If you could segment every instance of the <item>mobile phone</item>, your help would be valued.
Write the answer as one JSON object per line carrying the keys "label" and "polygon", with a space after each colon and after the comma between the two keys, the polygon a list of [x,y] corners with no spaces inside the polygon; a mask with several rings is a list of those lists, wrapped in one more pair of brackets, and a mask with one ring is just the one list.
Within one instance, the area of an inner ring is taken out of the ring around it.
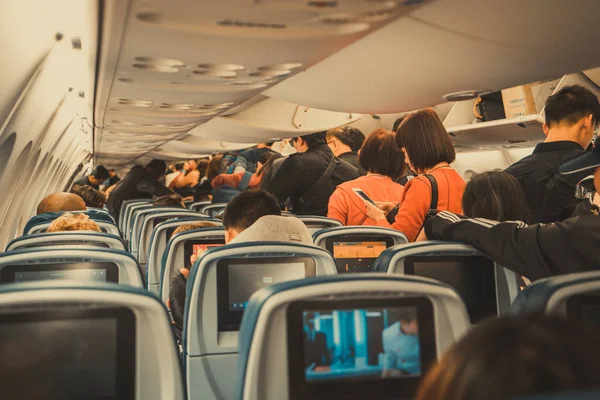
{"label": "mobile phone", "polygon": [[352,191],[359,196],[370,203],[374,206],[377,207],[376,203],[361,189],[357,188],[353,188]]}

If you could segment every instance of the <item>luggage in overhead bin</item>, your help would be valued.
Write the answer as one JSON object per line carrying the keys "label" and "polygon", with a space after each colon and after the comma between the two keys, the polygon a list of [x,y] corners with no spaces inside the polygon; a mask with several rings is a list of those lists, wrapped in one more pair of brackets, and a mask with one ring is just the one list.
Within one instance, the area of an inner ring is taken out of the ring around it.
{"label": "luggage in overhead bin", "polygon": [[506,119],[515,118],[528,115],[537,114],[535,103],[530,85],[522,85],[502,90],[502,97]]}
{"label": "luggage in overhead bin", "polygon": [[502,96],[501,92],[494,92],[480,96],[475,102],[474,107],[474,112],[479,121],[482,122],[502,119],[506,118]]}

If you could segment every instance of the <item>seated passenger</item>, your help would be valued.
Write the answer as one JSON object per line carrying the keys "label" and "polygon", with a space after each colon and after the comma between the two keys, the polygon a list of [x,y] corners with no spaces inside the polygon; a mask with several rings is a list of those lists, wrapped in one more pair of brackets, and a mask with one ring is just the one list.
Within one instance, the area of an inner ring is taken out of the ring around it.
{"label": "seated passenger", "polygon": [[107,179],[110,177],[108,170],[102,165],[97,165],[90,174],[78,180],[73,183],[81,186],[86,185],[90,186],[98,191],[100,189],[100,185]]}
{"label": "seated passenger", "polygon": [[165,186],[170,187],[174,179],[181,174],[184,167],[184,163],[176,163],[178,164],[170,165],[165,176]]}
{"label": "seated passenger", "polygon": [[[269,167],[275,159],[279,158],[280,156],[273,152],[263,152],[260,157],[257,164],[259,166],[254,174],[249,171],[243,171],[230,174],[221,174],[215,177],[212,182],[213,189],[217,189],[225,185],[241,190],[245,190],[248,188],[254,190],[260,188],[264,174],[266,171],[265,167]],[[251,174],[251,176],[247,187],[239,187],[245,174]]]}
{"label": "seated passenger", "polygon": [[88,185],[73,185],[71,192],[81,197],[84,201],[87,207],[102,208],[106,201],[106,196],[101,192],[95,189]]}
{"label": "seated passenger", "polygon": [[168,194],[170,195],[165,195],[158,197],[153,200],[152,207],[165,207],[182,208],[186,209],[183,199],[180,195],[176,194]]}
{"label": "seated passenger", "polygon": [[399,321],[384,329],[382,333],[382,340],[384,352],[384,357],[382,377],[398,377],[417,374],[421,371],[419,332],[416,309],[412,308],[401,309],[397,318]]}
{"label": "seated passenger", "polygon": [[361,166],[367,171],[366,176],[362,176],[357,179],[339,185],[329,200],[327,217],[338,220],[345,225],[377,225],[376,221],[368,217],[367,208],[362,199],[353,189],[360,189],[370,198],[374,201],[400,203],[404,190],[403,186],[394,182],[395,178],[402,175],[406,168],[404,160],[404,155],[397,146],[394,132],[378,129],[369,135],[362,147],[358,158]]}
{"label": "seated passenger", "polygon": [[474,175],[467,184],[463,195],[462,204],[464,215],[473,218],[483,218],[495,221],[528,221],[528,208],[525,196],[518,181],[511,175],[506,172],[498,171],[491,171]]}
{"label": "seated passenger", "polygon": [[109,188],[119,182],[121,178],[118,176],[114,169],[110,169],[108,170],[109,176],[110,177],[106,179],[104,183],[105,188]]}
{"label": "seated passenger", "polygon": [[117,218],[120,211],[122,203],[126,200],[143,198],[148,199],[158,196],[173,194],[174,193],[162,184],[160,179],[164,179],[164,173],[166,169],[166,163],[161,160],[153,160],[144,167],[138,165],[132,168],[126,176],[119,182],[109,196],[106,204],[110,213]]}
{"label": "seated passenger", "polygon": [[37,215],[49,212],[70,211],[82,211],[86,210],[86,204],[81,197],[73,193],[62,192],[58,192],[46,196],[39,204],[37,208]]}
{"label": "seated passenger", "polygon": [[200,175],[200,171],[197,169],[198,165],[197,161],[191,159],[184,162],[184,167],[179,175],[175,177],[169,186],[169,188],[173,190],[177,193],[184,197],[189,197],[193,196],[195,189],[199,182],[201,177]]}
{"label": "seated passenger", "polygon": [[578,322],[553,319],[538,315],[504,316],[490,320],[474,327],[443,355],[439,363],[431,369],[422,381],[416,400],[506,400],[542,394],[583,391],[600,388],[600,359],[598,355],[600,351],[596,332]]}
{"label": "seated passenger", "polygon": [[252,173],[258,171],[258,164],[261,159],[265,160],[267,155],[273,154],[275,153],[271,148],[274,142],[264,142],[266,143],[261,143],[252,148],[242,151],[235,161],[234,164],[234,169],[233,173],[236,173],[248,171]]}
{"label": "seated passenger", "polygon": [[[191,267],[185,266],[178,271],[178,272],[171,282],[170,287],[170,296],[168,300],[167,305],[171,312],[174,326],[174,333],[178,340],[181,340],[181,336],[183,325],[186,286],[189,273]],[[182,225],[176,228],[171,235],[171,238],[180,233],[202,228],[210,228],[219,227],[215,223],[208,221],[197,221],[191,223]],[[190,256],[190,266],[193,266],[198,257],[195,253]]]}
{"label": "seated passenger", "polygon": [[79,214],[65,213],[59,217],[54,220],[50,225],[46,231],[48,233],[52,232],[75,231],[92,231],[101,232],[100,228],[95,221],[91,220],[87,215],[83,214]]}
{"label": "seated passenger", "polygon": [[195,187],[194,197],[194,201],[198,202],[201,201],[210,201],[212,197],[212,182],[216,176],[220,175],[221,162],[223,158],[223,154],[217,154],[212,156],[211,160],[209,162],[205,178],[201,177],[200,183]]}
{"label": "seated passenger", "polygon": [[585,171],[562,176],[558,171],[560,165],[581,155],[591,142],[594,131],[600,120],[600,104],[594,94],[586,88],[577,85],[565,87],[547,99],[545,107],[545,121],[543,128],[546,138],[545,142],[537,145],[532,154],[510,166],[506,171],[517,178],[525,194],[529,207],[532,223],[561,221],[571,216],[576,203],[573,197],[578,182],[585,177]]}
{"label": "seated passenger", "polygon": [[365,175],[366,171],[359,162],[358,153],[362,146],[366,136],[358,129],[350,126],[341,127],[332,129],[326,132],[326,138],[328,146],[336,157],[349,163],[359,170],[361,175]]}
{"label": "seated passenger", "polygon": [[344,161],[336,158],[327,145],[325,131],[291,139],[297,153],[289,156],[273,177],[265,189],[271,193],[282,203],[289,198],[293,206],[293,212],[299,215],[315,215],[326,216],[329,198],[339,184],[357,178],[361,175],[356,168]]}
{"label": "seated passenger", "polygon": [[[398,202],[379,202],[377,207],[365,200],[362,200],[367,207],[367,213],[370,218],[376,221],[378,226],[391,227],[405,234],[410,242],[415,241],[432,206],[439,210],[448,210],[458,213],[462,211],[462,197],[465,186],[464,180],[450,165],[455,159],[455,150],[449,136],[437,114],[431,109],[423,109],[405,117],[396,134],[396,141],[405,154],[407,163],[413,171],[421,175],[408,181],[395,218],[392,225],[386,219],[386,213],[398,206]],[[438,196],[437,205],[432,204],[432,184],[428,178],[422,175],[429,175],[436,184]]]}

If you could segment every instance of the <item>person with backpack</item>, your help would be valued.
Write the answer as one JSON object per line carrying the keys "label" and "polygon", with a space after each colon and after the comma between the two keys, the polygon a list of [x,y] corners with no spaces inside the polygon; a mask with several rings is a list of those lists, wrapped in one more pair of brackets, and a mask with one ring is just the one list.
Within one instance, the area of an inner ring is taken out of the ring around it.
{"label": "person with backpack", "polygon": [[270,152],[264,152],[259,158],[257,162],[257,171],[253,173],[249,171],[244,171],[231,174],[221,174],[215,177],[212,181],[213,193],[212,203],[227,203],[241,192],[247,189],[260,189],[263,177],[267,169],[266,167],[272,164],[271,159],[278,158],[278,154]]}
{"label": "person with backpack", "polygon": [[[367,216],[376,221],[378,226],[391,227],[405,234],[411,242],[415,241],[422,228],[428,214],[431,210],[448,211],[460,214],[462,210],[462,198],[466,183],[458,173],[450,165],[455,159],[455,151],[449,136],[437,114],[431,109],[424,109],[407,116],[398,129],[396,136],[397,145],[404,151],[407,163],[413,171],[417,172],[419,176],[408,181],[399,206],[391,202],[376,202],[376,206],[363,199],[367,209]],[[386,217],[386,212],[394,214],[394,208],[398,210],[391,224]]]}

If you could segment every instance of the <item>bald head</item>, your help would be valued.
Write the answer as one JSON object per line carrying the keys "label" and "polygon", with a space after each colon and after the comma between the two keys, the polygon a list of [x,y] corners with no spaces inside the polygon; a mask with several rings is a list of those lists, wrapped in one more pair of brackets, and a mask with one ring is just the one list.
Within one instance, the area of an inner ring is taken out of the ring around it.
{"label": "bald head", "polygon": [[47,196],[39,203],[37,210],[37,214],[40,214],[48,212],[67,211],[81,211],[86,210],[86,205],[83,199],[76,194],[64,192],[57,192],[59,193],[54,193]]}

